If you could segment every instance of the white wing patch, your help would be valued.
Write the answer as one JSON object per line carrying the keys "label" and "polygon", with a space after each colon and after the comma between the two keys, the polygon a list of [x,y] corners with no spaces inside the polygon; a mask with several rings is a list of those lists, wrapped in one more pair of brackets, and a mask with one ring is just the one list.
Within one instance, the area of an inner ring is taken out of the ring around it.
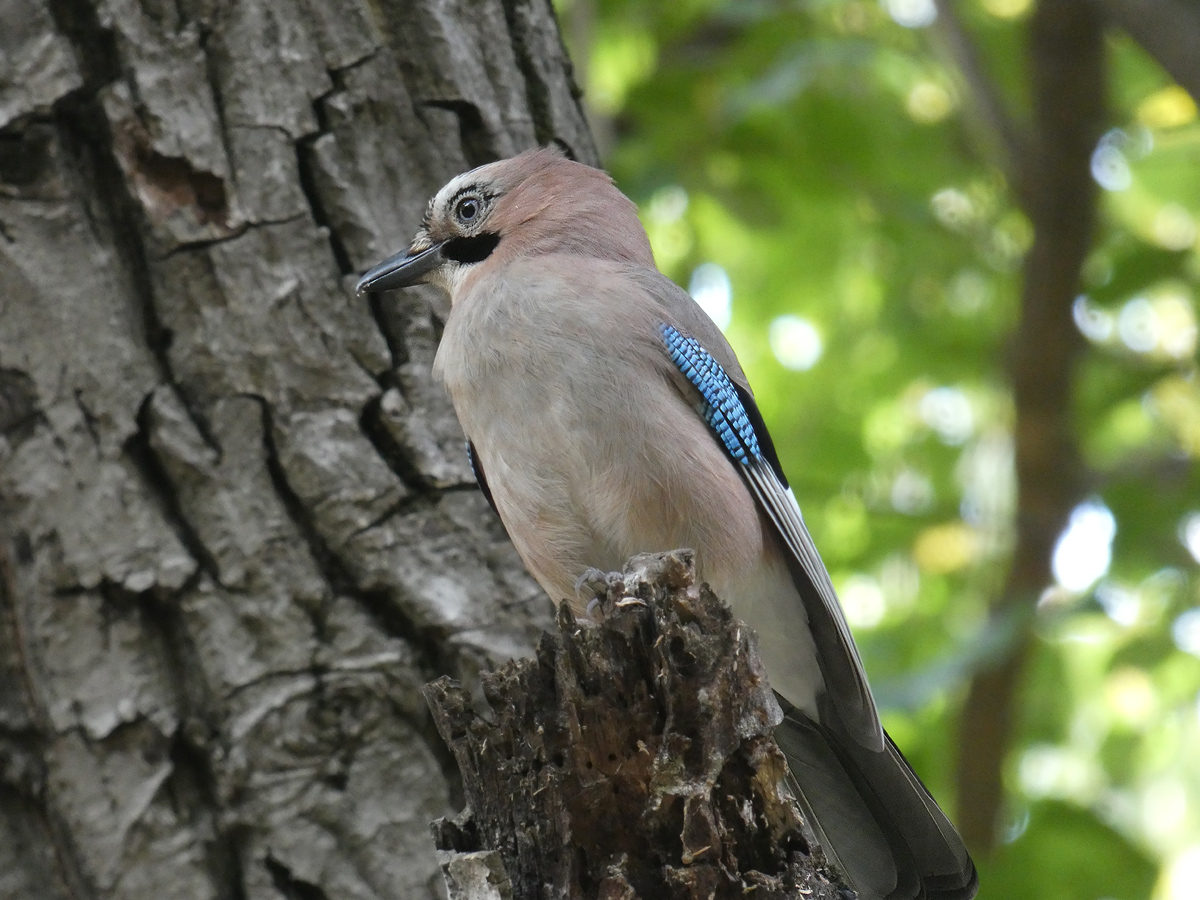
{"label": "white wing patch", "polygon": [[[808,611],[818,649],[831,637],[838,643],[837,653],[847,665],[828,665],[835,660],[822,653],[822,672],[829,686],[836,690],[838,715],[858,740],[871,749],[881,751],[885,745],[883,732],[858,651],[827,572],[803,520],[801,512],[791,489],[784,488],[765,459],[760,459],[741,469],[761,508],[765,511],[817,595],[823,609]],[[831,626],[832,634],[821,634],[821,620]],[[809,600],[803,585],[798,585],[807,605]]]}

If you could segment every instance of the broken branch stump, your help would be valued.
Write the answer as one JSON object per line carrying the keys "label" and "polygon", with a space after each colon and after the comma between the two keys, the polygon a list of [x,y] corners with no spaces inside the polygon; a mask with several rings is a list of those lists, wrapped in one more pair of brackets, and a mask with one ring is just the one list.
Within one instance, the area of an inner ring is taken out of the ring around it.
{"label": "broken branch stump", "polygon": [[517,661],[483,677],[491,719],[478,715],[463,689],[446,677],[425,687],[436,724],[461,769],[467,807],[457,818],[433,823],[451,900],[602,900],[731,898],[833,900],[842,893],[785,786],[786,763],[771,734],[782,715],[767,683],[753,636],[705,586],[696,586],[690,551],[634,557],[623,574],[611,574],[594,584],[601,613],[599,623],[577,621],[564,603],[558,613],[558,634],[544,634],[535,659]]}

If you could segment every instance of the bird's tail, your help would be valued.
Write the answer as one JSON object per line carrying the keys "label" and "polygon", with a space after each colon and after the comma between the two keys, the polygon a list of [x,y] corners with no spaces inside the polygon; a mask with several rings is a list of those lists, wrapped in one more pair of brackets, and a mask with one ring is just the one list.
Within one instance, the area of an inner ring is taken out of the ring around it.
{"label": "bird's tail", "polygon": [[789,763],[792,786],[826,854],[863,900],[971,900],[978,890],[976,869],[959,835],[887,735],[882,752],[872,751],[808,718],[799,710],[789,709],[775,736]]}

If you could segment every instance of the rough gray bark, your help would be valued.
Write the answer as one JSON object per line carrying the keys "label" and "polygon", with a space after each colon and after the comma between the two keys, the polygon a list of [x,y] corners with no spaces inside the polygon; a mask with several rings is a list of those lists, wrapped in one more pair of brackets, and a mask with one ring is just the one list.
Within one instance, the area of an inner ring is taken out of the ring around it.
{"label": "rough gray bark", "polygon": [[407,294],[370,305],[352,292],[355,273],[407,243],[431,193],[456,171],[553,139],[595,162],[548,0],[177,0],[0,0],[0,896],[7,898],[420,898],[442,890],[426,822],[452,808],[457,776],[430,723],[419,686],[442,673],[469,679],[479,667],[529,649],[549,613],[473,486],[452,412],[428,375],[439,326],[424,297]]}
{"label": "rough gray bark", "polygon": [[543,637],[535,660],[521,660],[483,678],[490,716],[475,712],[465,691],[445,677],[425,688],[438,728],[459,764],[468,805],[462,816],[434,827],[452,900],[500,900],[669,898],[675,900],[741,900],[745,897],[838,900],[842,893],[785,785],[787,764],[772,735],[783,716],[769,687],[753,636],[705,586],[697,586],[690,550],[634,557],[624,572],[596,584],[599,624],[577,621],[564,602],[558,617],[558,634]]}

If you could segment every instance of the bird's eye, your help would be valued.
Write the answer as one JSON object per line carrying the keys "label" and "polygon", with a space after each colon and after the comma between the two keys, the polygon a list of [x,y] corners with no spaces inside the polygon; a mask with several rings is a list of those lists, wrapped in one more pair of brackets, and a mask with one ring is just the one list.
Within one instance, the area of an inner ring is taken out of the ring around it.
{"label": "bird's eye", "polygon": [[465,224],[471,224],[478,218],[481,208],[481,204],[478,198],[468,197],[459,201],[455,209],[455,214],[459,221]]}

